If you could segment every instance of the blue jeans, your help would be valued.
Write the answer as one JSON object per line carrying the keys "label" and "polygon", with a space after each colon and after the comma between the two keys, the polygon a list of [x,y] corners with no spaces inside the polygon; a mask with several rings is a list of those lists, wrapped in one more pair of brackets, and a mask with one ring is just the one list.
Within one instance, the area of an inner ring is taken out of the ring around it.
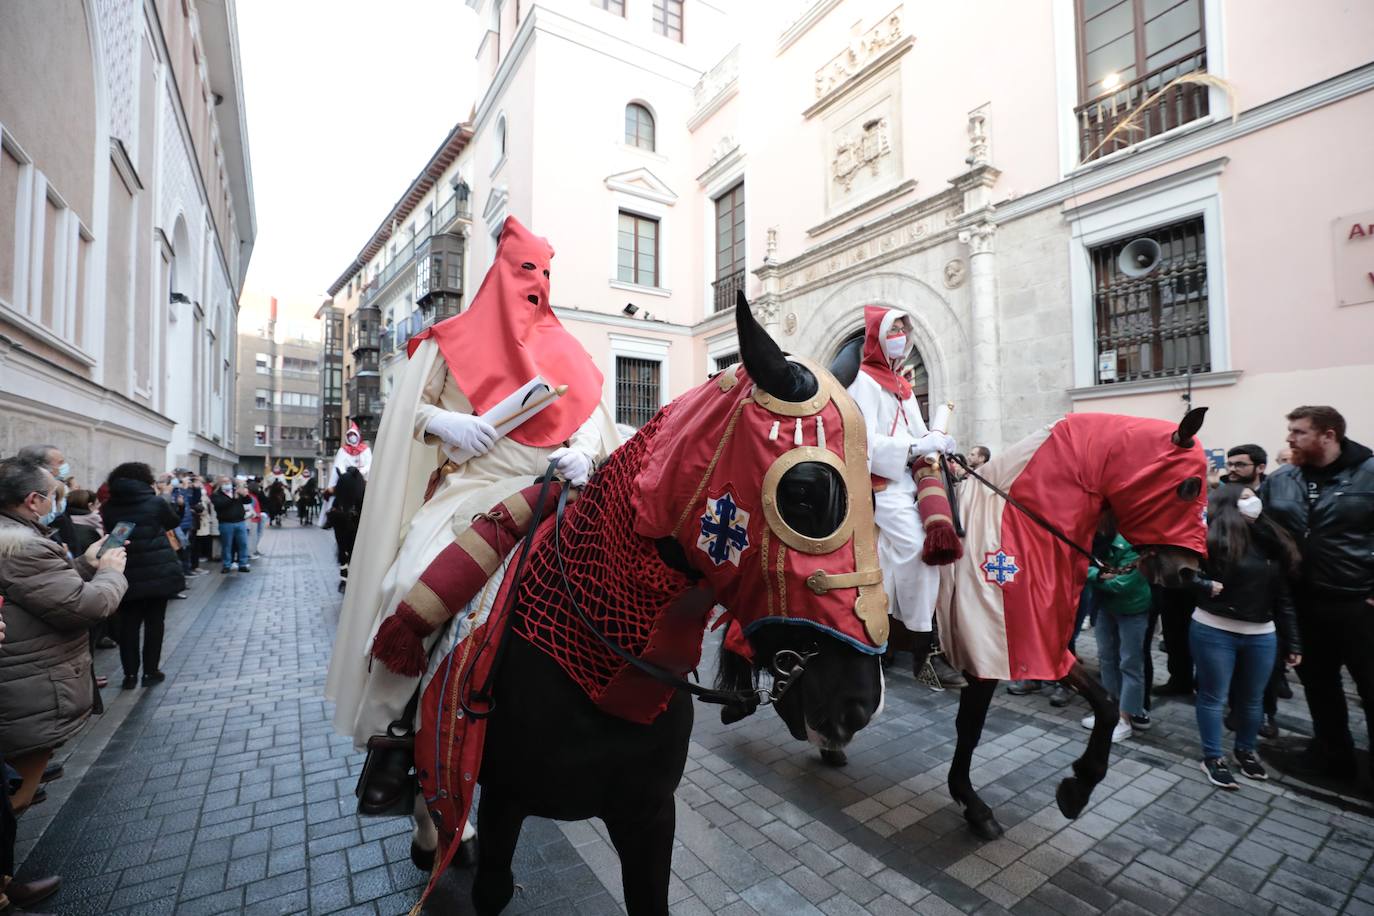
{"label": "blue jeans", "polygon": [[1239,751],[1254,751],[1262,714],[1262,701],[1265,685],[1271,676],[1277,651],[1277,637],[1275,632],[1255,635],[1242,635],[1215,628],[1192,620],[1190,630],[1190,645],[1197,678],[1196,713],[1204,759],[1215,759],[1222,756],[1222,725],[1223,707],[1231,693],[1235,698],[1232,708],[1236,726],[1235,749]]}
{"label": "blue jeans", "polygon": [[248,535],[246,522],[220,522],[219,527],[222,546],[222,564],[224,569],[228,569],[236,563],[241,567],[249,566],[250,562],[248,554]]}
{"label": "blue jeans", "polygon": [[1105,606],[1100,606],[1094,630],[1097,640],[1102,684],[1109,694],[1119,697],[1119,711],[1132,715],[1144,714],[1144,672],[1143,649],[1149,613],[1118,615]]}

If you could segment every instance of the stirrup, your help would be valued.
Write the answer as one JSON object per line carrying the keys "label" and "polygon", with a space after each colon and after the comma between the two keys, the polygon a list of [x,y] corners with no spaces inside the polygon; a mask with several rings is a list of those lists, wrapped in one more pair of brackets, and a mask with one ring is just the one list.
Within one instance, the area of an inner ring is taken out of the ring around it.
{"label": "stirrup", "polygon": [[946,689],[939,679],[934,669],[932,660],[937,653],[933,652],[928,654],[916,679],[917,683],[923,685],[936,692],[944,692]]}

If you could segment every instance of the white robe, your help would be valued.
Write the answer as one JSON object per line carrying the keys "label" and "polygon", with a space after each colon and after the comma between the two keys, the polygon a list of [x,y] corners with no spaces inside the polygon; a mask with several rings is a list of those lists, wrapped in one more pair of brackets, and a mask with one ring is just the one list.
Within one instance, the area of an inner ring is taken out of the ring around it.
{"label": "white robe", "polygon": [[[351,455],[344,448],[340,448],[336,453],[326,488],[331,491],[336,487],[341,476],[351,467],[357,467],[366,481],[368,479],[372,462],[372,449],[366,446],[358,455]],[[331,495],[324,499],[316,524],[323,529],[335,498]]]}
{"label": "white robe", "polygon": [[[351,736],[358,747],[399,717],[416,686],[416,679],[396,675],[380,664],[370,664],[369,650],[379,624],[390,615],[436,555],[468,526],[468,520],[533,482],[547,467],[547,455],[557,447],[533,448],[509,438],[499,439],[488,453],[465,463],[445,478],[429,501],[421,501],[431,473],[445,461],[437,438],[424,432],[431,418],[440,410],[472,413],[471,405],[458,387],[433,338],[422,342],[396,385],[383,416],[375,447],[376,477],[370,478],[324,694],[336,704],[334,723],[340,734]],[[601,406],[573,435],[569,444],[599,460],[620,443],[617,432]]]}
{"label": "white robe", "polygon": [[907,456],[912,445],[928,431],[914,396],[902,401],[861,370],[848,390],[862,413],[867,427],[870,474],[887,480],[885,488],[875,493],[875,522],[878,528],[878,555],[891,616],[898,618],[909,630],[930,632],[940,583],[938,568],[926,565],[921,558],[925,532],[916,505],[916,484],[907,467]]}

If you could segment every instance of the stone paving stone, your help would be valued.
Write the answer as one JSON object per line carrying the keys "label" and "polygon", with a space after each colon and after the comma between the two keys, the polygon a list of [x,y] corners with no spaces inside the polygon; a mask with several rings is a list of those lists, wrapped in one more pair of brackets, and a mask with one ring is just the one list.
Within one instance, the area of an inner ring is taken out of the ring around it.
{"label": "stone paving stone", "polygon": [[[767,710],[728,728],[706,711],[697,717],[680,790],[669,907],[674,914],[848,914],[867,913],[1089,914],[1374,911],[1374,822],[1359,804],[1340,807],[1291,790],[1280,778],[1233,793],[1216,792],[1201,776],[1192,706],[1172,700],[1155,703],[1153,730],[1114,747],[1111,770],[1082,817],[1071,823],[1058,812],[1053,793],[1084,745],[1081,700],[1056,711],[1041,693],[1016,698],[999,691],[974,760],[974,782],[1007,831],[1003,840],[984,844],[972,837],[945,787],[959,694],[928,692],[899,665],[889,671],[886,712],[856,737],[844,770],[828,769]],[[67,879],[52,908],[62,913],[402,913],[416,900],[425,878],[410,865],[407,820],[358,819],[352,794],[362,756],[333,733],[320,691],[338,606],[328,534],[288,528],[268,534],[268,558],[249,576],[230,576],[188,624],[164,686],[138,693],[137,701],[38,837],[20,877],[55,871]],[[622,913],[619,862],[599,822],[559,824],[530,819],[515,861],[516,879],[522,886],[508,913]],[[445,874],[429,911],[466,913],[470,872]],[[1285,728],[1309,728],[1300,696],[1280,707]],[[715,634],[703,652],[702,678],[709,679]],[[1091,633],[1079,645],[1093,662]]]}

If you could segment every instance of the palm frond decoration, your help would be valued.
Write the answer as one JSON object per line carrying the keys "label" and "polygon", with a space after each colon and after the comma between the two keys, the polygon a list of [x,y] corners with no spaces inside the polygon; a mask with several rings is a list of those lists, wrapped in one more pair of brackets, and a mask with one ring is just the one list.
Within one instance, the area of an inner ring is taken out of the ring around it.
{"label": "palm frond decoration", "polygon": [[[1084,162],[1092,160],[1094,156],[1119,135],[1129,132],[1140,132],[1145,129],[1140,123],[1143,114],[1160,98],[1176,86],[1188,84],[1200,84],[1219,89],[1226,93],[1232,123],[1236,122],[1239,113],[1235,88],[1231,83],[1222,78],[1206,72],[1196,71],[1178,76],[1146,97],[1104,137],[1102,141],[1084,158]],[[1115,115],[1115,102],[1113,97],[1112,108]]]}

